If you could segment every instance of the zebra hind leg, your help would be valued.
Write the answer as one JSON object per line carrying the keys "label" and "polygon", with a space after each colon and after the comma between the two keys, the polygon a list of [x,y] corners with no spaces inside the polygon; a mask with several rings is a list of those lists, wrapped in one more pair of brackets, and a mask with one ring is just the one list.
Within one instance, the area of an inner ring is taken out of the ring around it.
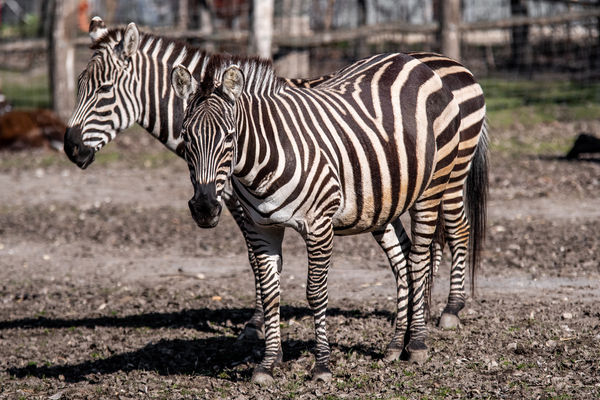
{"label": "zebra hind leg", "polygon": [[410,297],[412,309],[411,318],[409,322],[410,328],[410,338],[406,349],[410,362],[423,363],[428,357],[428,349],[425,343],[426,336],[425,311],[425,301],[427,276],[431,266],[431,246],[435,232],[439,213],[439,203],[441,199],[435,194],[431,197],[425,197],[417,202],[411,210],[412,226],[412,236],[413,240],[408,259],[408,267],[410,287]]}
{"label": "zebra hind leg", "polygon": [[392,339],[386,348],[384,355],[384,360],[390,362],[399,358],[403,353],[405,338],[408,328],[408,318],[409,296],[407,276],[407,259],[411,246],[411,242],[399,218],[398,219],[392,223],[385,226],[383,230],[373,232],[374,238],[384,251],[388,259],[396,281],[397,297],[397,304],[394,333]]}
{"label": "zebra hind leg", "polygon": [[332,374],[329,367],[330,353],[330,349],[326,332],[326,311],[328,303],[328,298],[327,281],[333,246],[333,227],[330,221],[327,221],[316,224],[314,230],[307,233],[305,238],[307,247],[308,259],[308,274],[306,295],[314,317],[316,344],[316,361],[315,366],[312,372],[313,377],[313,381],[320,381],[329,382],[332,378]]}
{"label": "zebra hind leg", "polygon": [[262,303],[261,286],[259,277],[258,266],[255,258],[254,253],[251,249],[249,242],[248,245],[248,249],[249,261],[253,271],[255,282],[255,306],[253,315],[246,323],[243,331],[238,338],[238,340],[259,341],[264,339],[264,333],[263,329],[264,321],[264,315]]}
{"label": "zebra hind leg", "polygon": [[443,329],[457,329],[460,325],[460,320],[458,314],[465,304],[465,269],[468,247],[470,227],[465,212],[465,208],[462,196],[460,191],[458,196],[450,201],[444,200],[444,218],[445,222],[446,236],[452,255],[452,263],[450,281],[450,290],[446,306],[441,315],[438,326]]}

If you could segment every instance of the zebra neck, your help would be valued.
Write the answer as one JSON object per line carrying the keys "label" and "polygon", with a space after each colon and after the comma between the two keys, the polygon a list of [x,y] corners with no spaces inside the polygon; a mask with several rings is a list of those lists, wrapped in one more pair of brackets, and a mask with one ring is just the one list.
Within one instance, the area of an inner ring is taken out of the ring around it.
{"label": "zebra neck", "polygon": [[276,136],[276,129],[271,118],[273,110],[272,99],[259,96],[252,97],[243,95],[238,101],[237,105],[236,122],[238,135],[235,154],[235,162],[233,173],[240,183],[250,189],[253,186],[260,185],[256,180],[261,174],[263,167],[271,162],[285,161],[285,156],[277,154],[277,150],[281,148],[280,141]]}
{"label": "zebra neck", "polygon": [[192,73],[197,80],[202,79],[208,57],[204,51],[180,45],[167,39],[153,36],[147,36],[142,40],[138,53],[136,69],[138,77],[137,97],[140,104],[140,111],[136,122],[154,136],[170,150],[180,155],[182,141],[180,131],[185,111],[185,103],[175,95],[170,82],[170,72],[175,65],[183,65]]}

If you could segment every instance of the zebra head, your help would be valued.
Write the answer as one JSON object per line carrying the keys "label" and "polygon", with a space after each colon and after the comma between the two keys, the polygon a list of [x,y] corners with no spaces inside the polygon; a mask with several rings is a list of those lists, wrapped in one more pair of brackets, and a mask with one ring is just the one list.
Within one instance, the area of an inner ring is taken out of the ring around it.
{"label": "zebra head", "polygon": [[194,219],[200,227],[209,228],[217,225],[221,210],[221,194],[233,170],[236,153],[237,136],[236,127],[236,113],[235,104],[242,91],[244,80],[241,70],[236,66],[229,67],[223,74],[222,83],[212,83],[208,89],[200,88],[188,70],[182,66],[176,66],[171,73],[171,83],[176,94],[185,101],[190,98],[182,128],[182,135],[184,142],[184,156],[187,161],[195,194],[188,204]]}
{"label": "zebra head", "polygon": [[90,35],[95,52],[84,71],[79,76],[78,83],[77,104],[74,112],[68,123],[64,139],[64,149],[69,159],[83,169],[93,162],[95,154],[121,131],[129,127],[136,121],[139,108],[135,100],[135,79],[133,58],[139,46],[140,34],[135,24],[131,22],[117,41],[103,39],[108,31],[99,17],[95,17],[90,24]]}

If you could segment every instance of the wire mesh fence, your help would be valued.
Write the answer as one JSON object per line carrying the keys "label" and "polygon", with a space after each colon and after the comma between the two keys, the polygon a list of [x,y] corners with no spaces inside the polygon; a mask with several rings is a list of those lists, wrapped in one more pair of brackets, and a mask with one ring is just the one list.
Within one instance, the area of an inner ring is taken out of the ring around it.
{"label": "wire mesh fence", "polygon": [[[600,1],[548,0],[458,0],[460,11],[457,38],[461,61],[479,77],[499,85],[505,80],[582,82],[593,87],[600,79]],[[374,53],[423,50],[439,52],[443,50],[440,28],[444,21],[440,6],[450,3],[445,0],[274,0],[272,55],[280,74],[292,77],[315,76],[331,72],[354,60]],[[183,39],[214,52],[245,54],[251,53],[253,1],[249,0],[80,0],[75,15],[69,16],[77,33],[76,71],[82,69],[90,55],[85,36],[90,16],[101,15],[110,28],[134,21],[146,30]],[[16,107],[49,107],[47,41],[49,26],[48,0],[1,0],[0,5],[0,88]],[[507,82],[506,91],[521,95],[517,87]],[[600,102],[599,98],[589,95],[587,100]]]}

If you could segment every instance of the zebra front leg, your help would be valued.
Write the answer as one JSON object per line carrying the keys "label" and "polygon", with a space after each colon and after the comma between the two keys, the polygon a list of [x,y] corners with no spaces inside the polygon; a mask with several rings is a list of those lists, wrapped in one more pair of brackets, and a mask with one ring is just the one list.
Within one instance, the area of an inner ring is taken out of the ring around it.
{"label": "zebra front leg", "polygon": [[465,209],[461,190],[458,196],[450,201],[445,200],[443,205],[444,209],[443,213],[445,222],[446,236],[452,255],[452,263],[450,279],[450,290],[447,303],[443,311],[439,321],[438,326],[443,329],[455,329],[459,327],[460,321],[458,314],[465,304],[465,267],[468,249],[470,227],[465,214]]}
{"label": "zebra front leg", "polygon": [[409,296],[407,276],[407,260],[411,246],[411,242],[399,218],[398,219],[391,224],[386,225],[383,230],[374,232],[373,235],[377,242],[385,252],[396,281],[397,295],[397,304],[395,323],[395,330],[391,341],[386,348],[383,360],[391,362],[399,358],[402,353],[404,346],[404,339],[408,329],[408,316]]}
{"label": "zebra front leg", "polygon": [[315,224],[312,230],[307,233],[305,238],[307,246],[308,260],[307,299],[313,312],[315,328],[316,344],[316,359],[315,366],[313,370],[313,381],[320,381],[329,382],[332,378],[332,374],[329,367],[330,353],[330,349],[326,332],[326,313],[328,302],[328,293],[327,284],[328,272],[331,260],[333,241],[333,227],[330,220],[325,220]]}
{"label": "zebra front leg", "polygon": [[258,267],[252,245],[248,238],[245,225],[245,216],[244,211],[236,196],[233,192],[230,184],[228,184],[223,191],[222,196],[224,202],[242,233],[247,247],[249,262],[252,269],[255,281],[255,305],[254,312],[250,320],[246,322],[243,332],[238,339],[246,339],[252,341],[262,340],[264,336],[263,332],[264,316],[262,304],[262,299],[260,287],[260,281],[258,277]]}
{"label": "zebra front leg", "polygon": [[428,272],[431,267],[431,252],[430,248],[436,227],[438,214],[439,199],[432,198],[420,200],[411,211],[412,223],[412,237],[413,241],[409,255],[408,264],[408,270],[410,278],[410,296],[412,300],[412,309],[410,325],[410,339],[406,348],[411,362],[422,363],[428,358],[428,350],[425,341],[427,335],[425,321],[425,300],[427,277]]}
{"label": "zebra front leg", "polygon": [[252,382],[260,384],[273,384],[273,368],[282,361],[281,339],[280,332],[280,275],[282,261],[281,252],[281,246],[284,232],[284,228],[274,227],[260,227],[252,226],[248,231],[248,238],[252,245],[256,261],[258,279],[260,284],[262,304],[264,311],[265,343],[265,353],[262,361],[253,371]]}

